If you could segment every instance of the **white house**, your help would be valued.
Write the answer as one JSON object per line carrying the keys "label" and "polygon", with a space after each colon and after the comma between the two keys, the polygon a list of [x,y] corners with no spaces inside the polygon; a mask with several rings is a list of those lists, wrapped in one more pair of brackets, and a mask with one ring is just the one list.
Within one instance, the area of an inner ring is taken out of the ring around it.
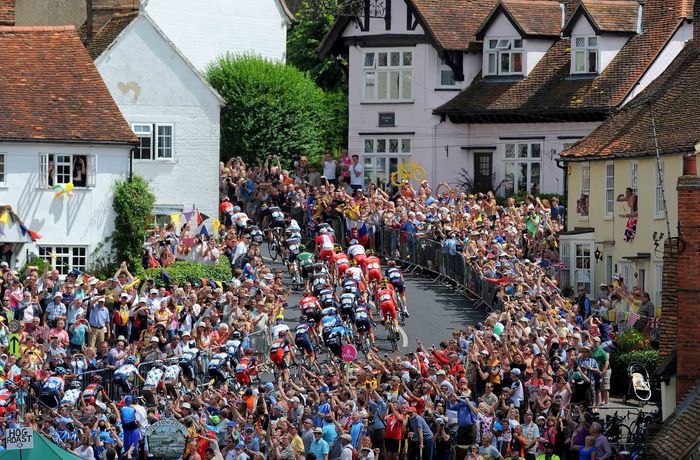
{"label": "white house", "polygon": [[349,60],[349,150],[363,155],[368,179],[387,178],[399,162],[414,161],[425,168],[430,181],[455,183],[463,169],[479,190],[497,189],[502,196],[520,192],[566,193],[565,171],[557,166],[560,152],[593,131],[609,115],[645,87],[670,63],[690,37],[691,0],[650,0],[643,4],[630,0],[500,0],[462,0],[451,2],[432,2],[428,0],[378,0],[384,8],[366,8],[355,18],[340,18],[321,46],[321,53],[347,53]]}
{"label": "white house", "polygon": [[287,30],[294,18],[283,0],[199,0],[195,2],[191,0],[142,0],[142,7],[195,67],[200,70],[220,56],[227,53],[237,54],[248,53],[256,54],[271,60],[284,62],[286,57],[286,42]]}
{"label": "white house", "polygon": [[[112,189],[115,181],[127,177],[129,170],[129,152],[137,144],[137,138],[121,114],[72,25],[59,27],[0,27],[0,117],[0,206],[12,208],[12,218],[0,211],[0,243],[9,245],[14,266],[22,266],[30,254],[37,254],[50,261],[64,274],[72,268],[85,269],[90,266],[92,254],[113,230],[115,217],[112,205]],[[28,229],[42,237],[32,243]],[[56,196],[60,190],[70,191],[71,186],[73,191]],[[23,220],[23,230],[16,218]]]}
{"label": "white house", "polygon": [[156,196],[155,216],[159,223],[167,222],[170,214],[198,209],[209,216],[217,216],[220,132],[220,111],[225,102],[160,29],[145,11],[113,16],[93,37],[88,48],[103,79],[122,113],[140,140],[133,154],[133,172],[147,180]]}

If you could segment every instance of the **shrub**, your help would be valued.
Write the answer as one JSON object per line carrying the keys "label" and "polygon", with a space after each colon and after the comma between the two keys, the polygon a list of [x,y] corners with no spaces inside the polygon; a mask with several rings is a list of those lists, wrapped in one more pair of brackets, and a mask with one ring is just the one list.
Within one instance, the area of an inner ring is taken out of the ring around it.
{"label": "shrub", "polygon": [[648,341],[644,335],[635,329],[631,329],[624,332],[616,337],[616,343],[622,352],[629,352],[649,349]]}
{"label": "shrub", "polygon": [[26,276],[27,269],[31,266],[38,267],[39,276],[41,276],[46,268],[47,263],[39,257],[35,256],[28,260],[24,266],[20,271],[20,280],[24,280]]}
{"label": "shrub", "polygon": [[110,239],[118,261],[126,261],[129,268],[135,274],[142,272],[141,253],[146,234],[147,224],[156,198],[149,189],[148,185],[142,177],[134,176],[129,180],[118,181],[114,187],[113,207],[117,215],[115,219],[115,229]]}
{"label": "shrub", "polygon": [[221,127],[221,159],[226,161],[233,156],[240,155],[245,161],[254,163],[268,155],[276,155],[288,163],[291,158],[303,155],[318,157],[323,154],[326,147],[326,128],[329,124],[330,113],[325,94],[307,75],[293,67],[252,56],[233,56],[229,54],[210,65],[206,72],[207,81],[226,99],[227,105],[222,114]]}
{"label": "shrub", "polygon": [[[171,282],[176,281],[181,285],[185,282],[194,282],[204,278],[210,280],[225,282],[229,282],[232,277],[232,273],[230,263],[226,257],[222,257],[216,264],[203,264],[187,261],[177,261],[165,269],[167,272]],[[154,279],[156,286],[161,287],[166,285],[161,275],[163,269],[159,268],[151,268],[146,270],[146,274]]]}
{"label": "shrub", "polygon": [[611,369],[611,392],[618,394],[623,394],[627,392],[630,379],[627,373],[627,369],[630,364],[634,362],[640,362],[646,369],[650,375],[657,365],[658,355],[658,350],[639,350],[628,352],[618,352],[613,354],[610,361]]}

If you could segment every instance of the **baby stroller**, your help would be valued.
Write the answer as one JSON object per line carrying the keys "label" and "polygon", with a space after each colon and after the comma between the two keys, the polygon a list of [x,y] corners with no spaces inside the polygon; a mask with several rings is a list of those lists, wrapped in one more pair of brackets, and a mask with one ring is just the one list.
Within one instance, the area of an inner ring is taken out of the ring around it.
{"label": "baby stroller", "polygon": [[627,369],[627,373],[630,378],[629,387],[627,392],[623,400],[625,403],[629,399],[637,399],[640,406],[644,406],[651,398],[652,392],[648,373],[645,367],[640,362],[632,362]]}

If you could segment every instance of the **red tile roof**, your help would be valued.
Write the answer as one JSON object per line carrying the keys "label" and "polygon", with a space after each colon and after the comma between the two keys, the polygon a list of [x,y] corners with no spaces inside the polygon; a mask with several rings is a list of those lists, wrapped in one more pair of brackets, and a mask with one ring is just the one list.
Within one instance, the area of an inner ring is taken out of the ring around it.
{"label": "red tile roof", "polygon": [[476,34],[477,39],[482,39],[492,22],[501,14],[505,14],[506,16],[523,37],[543,36],[552,37],[559,37],[561,32],[562,18],[562,10],[558,2],[547,0],[501,0],[492,11],[480,27]]}
{"label": "red tile roof", "polygon": [[124,14],[116,14],[110,18],[107,22],[88,42],[87,47],[89,53],[93,60],[100,56],[112,43],[123,30],[139,15],[138,11]]}
{"label": "red tile roof", "polygon": [[434,37],[438,45],[444,49],[466,50],[471,42],[475,41],[476,31],[496,4],[496,0],[409,0],[414,6],[428,33]]}
{"label": "red tile roof", "polygon": [[0,112],[0,140],[102,143],[136,143],[137,139],[122,115],[72,26],[55,27],[0,27]]}
{"label": "red tile roof", "polygon": [[597,33],[636,33],[637,29],[639,12],[639,3],[635,0],[582,0],[570,17],[562,31],[565,36],[570,36],[574,24],[584,16],[588,21]]}
{"label": "red tile roof", "polygon": [[700,52],[689,43],[681,52],[667,69],[642,92],[585,138],[572,147],[562,152],[561,156],[570,160],[583,159],[590,160],[622,157],[655,155],[655,146],[652,134],[652,109],[655,118],[660,154],[684,153],[694,151],[694,146],[700,139],[700,119],[697,115],[697,109],[700,104]]}
{"label": "red tile roof", "polygon": [[648,449],[646,458],[663,459],[683,459],[698,458],[692,453],[697,451],[698,443],[700,443],[700,425],[698,421],[700,417],[700,381],[695,386],[678,406],[672,415],[664,421],[662,429],[647,443]]}
{"label": "red tile roof", "polygon": [[608,111],[621,105],[634,86],[649,67],[678,28],[682,20],[680,4],[687,0],[648,0],[644,12],[644,33],[632,37],[601,74],[595,77],[575,77],[570,76],[571,47],[569,38],[559,39],[550,49],[526,78],[479,78],[452,100],[435,110],[436,114],[449,115],[456,122],[487,122],[495,117],[529,116],[530,121],[547,121],[552,116],[562,114],[592,114],[593,119],[604,120]]}

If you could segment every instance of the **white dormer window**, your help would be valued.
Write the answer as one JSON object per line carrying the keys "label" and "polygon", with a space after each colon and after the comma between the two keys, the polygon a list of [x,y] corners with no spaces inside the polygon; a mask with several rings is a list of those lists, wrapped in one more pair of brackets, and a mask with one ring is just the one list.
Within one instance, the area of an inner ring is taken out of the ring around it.
{"label": "white dormer window", "polygon": [[485,44],[486,48],[486,75],[519,75],[523,74],[523,40],[519,38],[504,38],[502,39],[488,39]]}
{"label": "white dormer window", "polygon": [[598,41],[596,36],[580,37],[572,37],[573,44],[572,51],[572,74],[593,74],[598,73]]}

